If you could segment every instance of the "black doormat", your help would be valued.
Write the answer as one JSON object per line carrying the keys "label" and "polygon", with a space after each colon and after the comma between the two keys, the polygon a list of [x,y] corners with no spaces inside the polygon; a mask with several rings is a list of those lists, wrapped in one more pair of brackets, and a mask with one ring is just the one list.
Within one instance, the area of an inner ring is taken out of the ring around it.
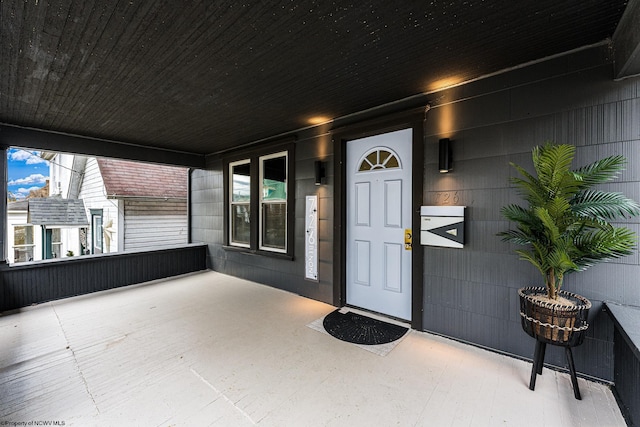
{"label": "black doormat", "polygon": [[349,311],[345,313],[341,313],[339,309],[326,316],[323,321],[323,326],[328,333],[338,339],[356,344],[367,345],[371,345],[386,344],[399,339],[408,331],[408,328],[388,323]]}

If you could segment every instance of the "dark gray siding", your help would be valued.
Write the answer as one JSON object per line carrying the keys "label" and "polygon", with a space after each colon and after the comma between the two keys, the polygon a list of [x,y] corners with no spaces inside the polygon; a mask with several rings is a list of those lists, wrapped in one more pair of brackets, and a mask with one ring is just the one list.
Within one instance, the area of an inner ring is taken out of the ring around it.
{"label": "dark gray siding", "polygon": [[[505,352],[529,358],[533,355],[534,341],[521,331],[516,291],[521,286],[542,284],[538,271],[512,253],[514,248],[500,241],[495,235],[510,225],[500,217],[500,208],[507,203],[521,201],[507,179],[514,173],[508,162],[531,166],[530,154],[532,147],[547,140],[577,145],[576,167],[607,155],[624,154],[630,163],[620,179],[606,186],[608,190],[619,191],[636,200],[640,200],[640,116],[639,79],[612,81],[612,67],[604,47],[579,52],[506,74],[442,92],[440,101],[429,113],[425,133],[425,170],[424,203],[440,205],[456,197],[458,205],[467,205],[467,243],[464,249],[424,248],[425,292],[424,323],[425,329]],[[613,330],[611,322],[602,310],[602,301],[609,300],[640,306],[638,253],[631,256],[566,278],[565,289],[589,297],[594,304],[590,317],[592,327],[584,344],[574,351],[577,370],[595,377],[613,380]],[[454,171],[446,176],[437,172],[437,142],[442,136],[453,139]],[[565,367],[564,353],[558,348],[549,348],[545,362]],[[637,233],[640,229],[637,218],[625,223]]]}
{"label": "dark gray siding", "polygon": [[[333,295],[332,272],[333,193],[332,178],[333,174],[331,137],[327,134],[320,135],[300,136],[295,146],[295,195],[294,260],[289,260],[267,256],[250,254],[224,248],[223,164],[222,160],[209,160],[206,170],[194,170],[191,175],[191,241],[207,243],[209,249],[208,266],[217,271],[269,285],[318,300],[330,303]],[[315,194],[319,195],[319,224],[320,230],[319,253],[319,282],[304,280],[305,196]],[[314,182],[314,160],[322,160],[327,162],[327,185],[316,186]]]}
{"label": "dark gray siding", "polygon": [[[578,147],[577,164],[584,164],[610,154],[625,154],[631,163],[620,179],[606,187],[640,201],[640,78],[613,81],[609,47],[597,46],[454,88],[431,94],[431,108],[425,121],[423,205],[468,205],[466,224],[467,241],[464,249],[424,248],[424,329],[507,353],[531,359],[535,342],[521,330],[516,289],[523,286],[540,283],[539,272],[512,253],[514,248],[500,241],[495,234],[510,227],[500,214],[500,207],[520,200],[508,179],[514,172],[508,162],[530,165],[530,149],[546,140],[574,144]],[[224,250],[222,160],[210,160],[206,170],[195,170],[192,175],[192,242],[203,241],[209,246],[208,265],[215,270],[267,284],[329,303],[335,302],[340,283],[332,284],[334,219],[331,207],[334,200],[332,153],[329,135],[324,128],[315,135],[299,135],[296,144],[296,196],[295,259],[290,261]],[[609,300],[640,306],[639,259],[638,253],[615,262],[597,266],[584,273],[567,277],[565,288],[585,295],[595,303],[590,315],[592,325],[585,343],[574,351],[578,371],[589,376],[613,381],[613,325],[602,309],[602,301]],[[320,283],[304,281],[304,195],[320,194]],[[444,176],[437,171],[438,139],[449,136],[453,142],[454,171]],[[313,160],[326,158],[329,168],[328,184],[319,188],[313,185]],[[566,366],[562,349],[550,347],[545,362],[562,367]],[[625,223],[637,232],[640,228],[637,218]]]}

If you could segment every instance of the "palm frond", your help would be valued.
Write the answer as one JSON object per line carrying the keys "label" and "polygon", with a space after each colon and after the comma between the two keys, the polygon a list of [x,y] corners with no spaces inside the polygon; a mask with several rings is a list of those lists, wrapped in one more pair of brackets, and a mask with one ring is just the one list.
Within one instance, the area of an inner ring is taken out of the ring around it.
{"label": "palm frond", "polygon": [[543,207],[538,207],[534,209],[536,215],[540,220],[544,226],[545,232],[549,240],[554,241],[560,238],[561,233],[559,228],[553,217],[549,213],[547,209]]}
{"label": "palm frond", "polygon": [[534,266],[543,274],[546,269],[546,266],[540,263],[539,257],[535,256],[531,251],[521,250],[514,251],[520,256],[520,260],[528,261]]}
{"label": "palm frond", "polygon": [[622,217],[631,216],[637,216],[640,212],[640,205],[620,193],[595,190],[586,190],[571,200],[573,212],[580,217],[587,218],[610,220]]}
{"label": "palm frond", "polygon": [[555,250],[549,253],[548,258],[548,262],[551,267],[553,267],[556,272],[563,274],[568,271],[577,269],[578,267],[567,252],[557,247]]}
{"label": "palm frond", "polygon": [[502,241],[508,242],[521,245],[527,245],[531,244],[530,234],[525,231],[519,230],[510,230],[498,233],[498,237],[502,237]]}
{"label": "palm frond", "polygon": [[549,142],[541,147],[536,147],[533,151],[533,161],[539,180],[546,187],[553,190],[559,188],[561,183],[566,179],[567,171],[569,170],[575,154],[575,146],[565,144],[559,145],[553,145]]}
{"label": "palm frond", "polygon": [[577,237],[575,243],[581,255],[575,261],[581,271],[597,263],[611,260],[632,254],[637,242],[637,237],[634,232],[624,227],[611,227],[608,229],[600,230],[585,234]]}
{"label": "palm frond", "polygon": [[622,194],[589,189],[594,185],[609,181],[617,176],[624,166],[625,162],[623,156],[611,156],[575,170],[570,169],[576,150],[574,146],[546,144],[533,149],[533,164],[536,172],[534,176],[518,165],[512,164],[521,176],[510,179],[529,205],[524,207],[514,204],[503,207],[501,211],[503,216],[516,224],[515,229],[499,233],[503,241],[523,245],[526,249],[516,250],[522,260],[528,261],[540,271],[549,289],[560,289],[565,274],[575,271],[581,271],[599,262],[631,254],[636,244],[636,235],[625,227],[615,228],[608,221],[618,218],[640,215],[640,205]]}
{"label": "palm frond", "polygon": [[579,251],[583,253],[600,254],[607,256],[621,256],[630,255],[635,247],[637,238],[634,232],[625,227],[611,227],[606,229],[596,230],[576,237],[574,242]]}
{"label": "palm frond", "polygon": [[523,222],[530,223],[534,217],[530,211],[518,205],[514,204],[510,204],[505,206],[501,208],[501,213],[503,216],[511,221],[518,222]]}
{"label": "palm frond", "polygon": [[605,183],[614,179],[618,176],[620,172],[624,170],[626,163],[626,159],[620,155],[607,157],[577,169],[574,172],[581,180],[583,188],[588,188],[594,185]]}
{"label": "palm frond", "polygon": [[547,209],[551,217],[558,220],[571,213],[571,206],[569,202],[566,198],[562,197],[556,196],[547,204]]}
{"label": "palm frond", "polygon": [[524,197],[527,202],[534,204],[542,203],[545,199],[547,194],[547,190],[540,182],[540,181],[520,166],[513,163],[510,163],[519,173],[524,178],[516,177],[512,177],[511,181],[517,188],[520,195]]}

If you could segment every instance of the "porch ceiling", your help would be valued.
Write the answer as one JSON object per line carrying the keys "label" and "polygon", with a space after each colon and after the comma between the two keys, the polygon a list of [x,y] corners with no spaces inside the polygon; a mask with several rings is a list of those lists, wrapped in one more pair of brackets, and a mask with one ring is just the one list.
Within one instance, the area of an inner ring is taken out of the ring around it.
{"label": "porch ceiling", "polygon": [[0,3],[0,123],[43,129],[206,155],[308,126],[314,118],[336,118],[428,92],[432,90],[612,38],[625,8],[626,0],[541,0],[525,2],[494,0],[320,2],[308,0],[269,2],[228,0],[180,3],[157,1],[11,0]]}

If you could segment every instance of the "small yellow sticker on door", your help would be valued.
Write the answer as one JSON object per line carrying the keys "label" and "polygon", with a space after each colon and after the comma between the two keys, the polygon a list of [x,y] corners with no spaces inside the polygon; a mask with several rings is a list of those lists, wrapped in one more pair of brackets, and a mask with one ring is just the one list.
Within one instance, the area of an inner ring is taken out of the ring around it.
{"label": "small yellow sticker on door", "polygon": [[410,229],[405,229],[405,237],[404,242],[405,250],[412,250],[412,230]]}

